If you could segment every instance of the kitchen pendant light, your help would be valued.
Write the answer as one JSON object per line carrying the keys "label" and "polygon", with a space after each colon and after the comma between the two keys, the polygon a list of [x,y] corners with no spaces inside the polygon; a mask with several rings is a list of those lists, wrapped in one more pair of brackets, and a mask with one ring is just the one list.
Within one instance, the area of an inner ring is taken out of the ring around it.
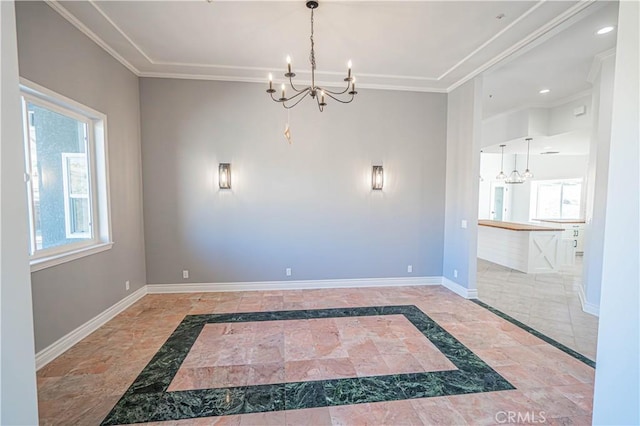
{"label": "kitchen pendant light", "polygon": [[534,175],[530,172],[529,167],[530,147],[530,143],[532,140],[532,138],[526,138],[527,146],[527,162],[526,169],[522,176],[523,179],[530,179],[534,177]]}
{"label": "kitchen pendant light", "polygon": [[503,172],[504,166],[503,168],[504,160],[504,147],[507,145],[503,144],[500,146],[502,152],[501,153],[501,168],[500,172],[496,177],[496,179],[500,180],[504,180],[506,178],[506,174]]}
{"label": "kitchen pendant light", "polygon": [[514,169],[505,181],[505,183],[510,184],[520,184],[524,183],[525,179],[521,176],[517,170],[517,154],[514,154]]}

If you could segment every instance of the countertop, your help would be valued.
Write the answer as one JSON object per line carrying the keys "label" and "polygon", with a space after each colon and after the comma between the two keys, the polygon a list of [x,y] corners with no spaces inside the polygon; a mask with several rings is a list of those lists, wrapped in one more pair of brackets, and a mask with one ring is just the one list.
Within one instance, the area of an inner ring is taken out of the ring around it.
{"label": "countertop", "polygon": [[543,226],[536,225],[532,224],[498,221],[488,220],[479,220],[478,223],[479,225],[499,228],[516,231],[564,231],[564,228],[558,228]]}
{"label": "countertop", "polygon": [[561,223],[566,224],[584,224],[586,220],[576,219],[534,219],[532,220],[543,222]]}

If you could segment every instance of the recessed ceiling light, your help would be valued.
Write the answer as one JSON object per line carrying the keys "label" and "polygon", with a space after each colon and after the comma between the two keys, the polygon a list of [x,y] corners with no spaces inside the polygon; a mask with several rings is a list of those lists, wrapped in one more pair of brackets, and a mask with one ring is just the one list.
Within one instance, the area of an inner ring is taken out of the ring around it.
{"label": "recessed ceiling light", "polygon": [[551,146],[546,146],[543,148],[545,151],[550,150],[553,148]]}
{"label": "recessed ceiling light", "polygon": [[550,89],[543,89],[538,92],[541,94],[545,94],[550,92]]}
{"label": "recessed ceiling light", "polygon": [[607,26],[598,30],[597,33],[598,35],[602,35],[610,32],[613,31],[614,27],[612,26]]}

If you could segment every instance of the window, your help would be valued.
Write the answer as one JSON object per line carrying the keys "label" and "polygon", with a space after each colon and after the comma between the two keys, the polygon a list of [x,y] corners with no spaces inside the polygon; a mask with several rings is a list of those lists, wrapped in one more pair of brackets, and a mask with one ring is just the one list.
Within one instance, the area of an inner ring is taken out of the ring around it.
{"label": "window", "polygon": [[581,216],[581,205],[582,183],[582,179],[564,179],[566,180],[546,181],[536,181],[532,182],[532,212],[534,218],[543,219],[579,219]]}
{"label": "window", "polygon": [[25,153],[29,210],[31,271],[38,270],[108,249],[112,246],[109,219],[105,125],[106,116],[87,107],[32,83],[23,81],[22,95]]}
{"label": "window", "polygon": [[65,233],[67,239],[79,238],[90,239],[91,235],[89,173],[86,156],[85,154],[67,153],[62,153],[62,171],[64,195],[65,219]]}

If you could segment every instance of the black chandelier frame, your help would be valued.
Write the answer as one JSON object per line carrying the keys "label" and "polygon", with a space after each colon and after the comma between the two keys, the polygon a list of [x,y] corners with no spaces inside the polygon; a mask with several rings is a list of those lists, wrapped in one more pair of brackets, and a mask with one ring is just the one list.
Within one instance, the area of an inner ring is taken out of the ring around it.
{"label": "black chandelier frame", "polygon": [[[338,102],[345,104],[351,103],[358,92],[355,89],[355,78],[352,74],[350,64],[348,68],[347,77],[343,79],[346,84],[346,88],[341,91],[333,91],[315,84],[316,61],[315,56],[314,33],[314,11],[319,5],[318,1],[312,0],[306,2],[306,7],[311,10],[311,32],[310,39],[311,47],[309,59],[311,64],[311,85],[299,90],[294,84],[293,79],[296,75],[292,70],[289,58],[287,71],[283,76],[288,79],[291,89],[296,93],[290,97],[286,97],[285,84],[282,84],[282,92],[279,98],[275,98],[276,89],[274,89],[272,80],[269,81],[269,87],[266,91],[271,97],[274,102],[281,103],[285,109],[291,109],[297,105],[308,96],[315,100],[321,113],[327,104],[326,97],[330,98]],[[344,98],[345,93],[348,97]]]}

